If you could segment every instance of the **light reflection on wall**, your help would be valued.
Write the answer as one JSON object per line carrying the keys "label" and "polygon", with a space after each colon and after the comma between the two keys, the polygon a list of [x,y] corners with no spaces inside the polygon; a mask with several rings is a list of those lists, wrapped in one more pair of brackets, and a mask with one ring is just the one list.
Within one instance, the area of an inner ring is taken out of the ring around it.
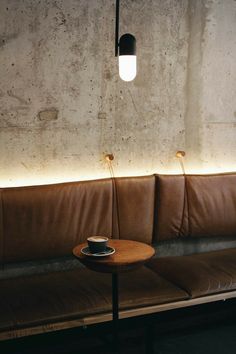
{"label": "light reflection on wall", "polygon": [[219,161],[219,163],[209,162],[207,162],[199,164],[195,164],[189,161],[185,163],[185,166],[186,174],[205,174],[224,173],[235,172],[236,170],[236,162],[225,162]]}
{"label": "light reflection on wall", "polygon": [[[15,173],[14,176],[10,176],[2,175],[0,179],[0,188],[9,187],[25,186],[50,184],[68,182],[88,180],[93,180],[103,178],[110,178],[110,175],[108,167],[95,173],[94,170],[80,171],[74,171],[67,170],[66,173],[53,173],[53,171],[48,171],[48,173],[32,174]],[[182,174],[180,166],[177,160],[168,169],[163,166],[159,166],[156,168],[146,168],[142,166],[130,168],[130,167],[125,168],[124,166],[120,167],[114,163],[113,165],[115,177],[135,176],[139,176],[155,174]],[[210,163],[203,165],[197,165],[188,161],[184,161],[186,174],[207,174],[236,172],[236,163],[226,164],[218,166]]]}

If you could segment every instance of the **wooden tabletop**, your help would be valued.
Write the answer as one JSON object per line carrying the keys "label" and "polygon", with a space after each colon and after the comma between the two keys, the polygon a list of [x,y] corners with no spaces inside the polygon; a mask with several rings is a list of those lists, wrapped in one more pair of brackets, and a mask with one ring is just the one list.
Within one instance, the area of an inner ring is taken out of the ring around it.
{"label": "wooden tabletop", "polygon": [[115,248],[115,253],[111,255],[104,257],[98,257],[100,258],[86,256],[81,253],[81,249],[87,246],[87,243],[80,244],[73,249],[73,253],[80,261],[83,264],[90,269],[99,272],[112,273],[117,272],[121,272],[130,270],[142,265],[152,257],[155,253],[154,248],[147,244],[135,241],[127,240],[108,240],[108,246]]}

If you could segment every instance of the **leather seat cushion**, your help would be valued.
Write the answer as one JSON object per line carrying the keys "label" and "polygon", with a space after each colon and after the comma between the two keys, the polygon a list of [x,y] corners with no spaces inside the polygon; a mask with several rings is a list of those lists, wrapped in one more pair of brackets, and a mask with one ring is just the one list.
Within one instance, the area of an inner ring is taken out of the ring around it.
{"label": "leather seat cushion", "polygon": [[232,249],[229,249],[198,254],[187,256],[182,256],[158,258],[152,260],[148,263],[148,267],[155,271],[160,275],[177,286],[185,290],[193,298],[236,289],[236,248]]}
{"label": "leather seat cushion", "polygon": [[[5,280],[1,280],[0,309],[0,329],[16,327],[35,325],[78,318],[101,313],[110,312],[112,307],[111,296],[112,292],[111,285],[111,275],[98,273],[83,268],[66,271],[50,273]],[[120,276],[120,309],[126,309],[141,306],[159,304],[187,298],[188,296],[183,290],[179,289],[163,279],[151,270],[145,267],[141,267],[140,269],[122,274]],[[7,311],[4,316],[1,315]]]}

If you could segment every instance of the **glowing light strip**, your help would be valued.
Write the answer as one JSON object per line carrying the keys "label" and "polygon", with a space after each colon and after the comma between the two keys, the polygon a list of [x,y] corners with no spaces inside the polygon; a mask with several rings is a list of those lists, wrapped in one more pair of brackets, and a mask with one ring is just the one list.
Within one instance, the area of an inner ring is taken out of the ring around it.
{"label": "glowing light strip", "polygon": [[[109,170],[105,170],[100,173],[92,174],[80,174],[71,176],[57,176],[53,175],[49,176],[44,175],[38,176],[24,176],[12,178],[7,178],[7,177],[0,179],[0,188],[13,187],[26,186],[39,185],[52,184],[81,181],[89,180],[93,180],[105,178],[110,178]],[[176,174],[183,174],[179,166],[176,167],[167,169],[163,168],[154,169],[126,168],[121,169],[118,171],[116,171],[116,177],[135,177],[156,174],[167,174],[171,175]],[[195,168],[186,166],[186,174],[199,174],[203,175],[206,174],[229,173],[236,173],[236,164],[235,166],[220,168],[221,167],[215,168],[214,166],[210,166],[206,168]]]}

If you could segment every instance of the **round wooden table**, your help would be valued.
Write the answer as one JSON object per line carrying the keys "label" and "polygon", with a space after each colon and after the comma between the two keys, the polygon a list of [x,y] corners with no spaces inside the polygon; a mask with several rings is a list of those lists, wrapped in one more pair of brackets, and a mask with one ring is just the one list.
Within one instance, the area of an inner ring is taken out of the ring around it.
{"label": "round wooden table", "polygon": [[151,258],[155,254],[154,248],[146,244],[140,242],[128,240],[109,240],[108,246],[115,248],[115,254],[103,257],[89,257],[82,254],[81,251],[82,248],[87,246],[87,243],[80,244],[73,249],[73,253],[84,265],[90,269],[98,272],[113,273],[118,273],[136,268],[143,264]]}
{"label": "round wooden table", "polygon": [[119,318],[119,298],[118,277],[118,273],[127,271],[132,270],[142,265],[155,255],[155,249],[149,245],[140,242],[128,240],[109,240],[108,246],[115,248],[115,253],[111,255],[103,257],[92,257],[86,256],[81,253],[81,249],[87,246],[87,243],[80,244],[73,249],[73,253],[78,259],[78,260],[88,268],[94,271],[108,273],[112,273],[112,302],[114,337],[115,345],[118,349],[117,327]]}

